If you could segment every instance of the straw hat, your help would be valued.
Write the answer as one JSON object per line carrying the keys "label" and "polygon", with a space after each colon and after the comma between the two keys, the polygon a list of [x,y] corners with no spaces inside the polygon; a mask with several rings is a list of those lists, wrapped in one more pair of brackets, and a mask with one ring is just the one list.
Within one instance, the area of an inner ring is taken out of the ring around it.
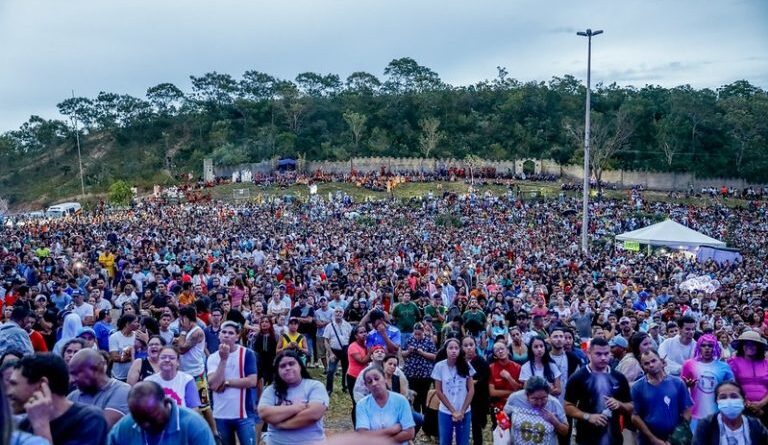
{"label": "straw hat", "polygon": [[764,346],[768,346],[768,342],[758,333],[752,330],[747,330],[741,334],[738,338],[731,343],[731,347],[735,349],[739,348],[741,346],[741,342],[750,341],[761,344]]}

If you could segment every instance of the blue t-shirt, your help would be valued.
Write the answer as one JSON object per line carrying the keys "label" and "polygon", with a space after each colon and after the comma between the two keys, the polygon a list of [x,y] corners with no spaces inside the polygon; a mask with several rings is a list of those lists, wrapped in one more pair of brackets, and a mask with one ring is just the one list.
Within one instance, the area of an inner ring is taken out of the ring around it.
{"label": "blue t-shirt", "polygon": [[[416,426],[415,425],[410,405],[407,399],[400,394],[389,391],[389,398],[384,406],[380,407],[371,394],[365,397],[358,402],[355,409],[356,413],[356,429],[363,429],[375,431],[380,430],[399,424],[403,430]],[[402,442],[402,445],[408,444],[406,442]]]}
{"label": "blue t-shirt", "polygon": [[[366,340],[366,348],[370,349],[374,346],[380,345],[387,348],[387,345],[385,341],[378,331],[374,330],[368,333]],[[392,343],[399,346],[401,343],[401,333],[399,329],[391,325],[387,325],[387,334],[389,338]]]}
{"label": "blue t-shirt", "polygon": [[97,321],[93,328],[96,335],[97,343],[99,349],[105,351],[109,352],[109,337],[113,330],[110,325],[102,321]]}
{"label": "blue t-shirt", "polygon": [[[680,378],[673,376],[668,376],[657,385],[652,385],[647,381],[647,377],[643,377],[632,386],[631,391],[635,414],[641,417],[653,434],[661,440],[666,440],[680,422],[682,415],[693,403],[688,390]],[[649,441],[643,434],[639,434],[639,445],[648,445]]]}

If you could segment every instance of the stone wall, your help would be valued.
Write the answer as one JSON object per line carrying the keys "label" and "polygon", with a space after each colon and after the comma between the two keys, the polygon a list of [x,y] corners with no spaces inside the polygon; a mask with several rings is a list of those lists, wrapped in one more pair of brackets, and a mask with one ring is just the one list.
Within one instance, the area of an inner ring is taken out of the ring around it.
{"label": "stone wall", "polygon": [[[670,191],[675,190],[686,191],[691,184],[697,191],[704,187],[733,187],[741,189],[751,185],[762,188],[763,184],[751,184],[740,178],[697,178],[691,173],[670,173],[616,170],[606,170],[601,177],[604,182],[622,188],[640,185],[650,190]],[[408,158],[376,157],[361,157],[345,161],[307,161],[304,170],[308,172],[318,171],[342,174],[348,173],[353,169],[360,172],[378,172],[383,168],[392,172],[405,171],[431,173],[442,169],[459,168],[468,168],[466,161],[458,159],[429,159],[412,157]],[[562,177],[562,181],[583,182],[583,165],[560,165],[549,159],[531,159],[534,163],[535,173]],[[227,177],[248,171],[254,176],[258,174],[268,174],[276,169],[276,161],[266,160],[261,162],[231,166],[213,166],[215,177]],[[494,168],[498,174],[522,174],[523,165],[528,159],[504,161],[482,160],[475,168]]]}

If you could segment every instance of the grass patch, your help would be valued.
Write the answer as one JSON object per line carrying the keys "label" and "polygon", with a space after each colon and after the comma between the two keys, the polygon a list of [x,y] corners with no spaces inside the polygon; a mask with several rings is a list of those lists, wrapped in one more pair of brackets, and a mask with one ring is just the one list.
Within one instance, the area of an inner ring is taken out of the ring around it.
{"label": "grass patch", "polygon": [[[349,432],[354,429],[351,418],[352,403],[349,394],[341,392],[341,381],[340,376],[341,372],[339,370],[334,381],[334,391],[330,397],[330,406],[324,417],[324,424],[327,435]],[[433,445],[437,443],[420,431],[416,436],[413,442],[416,445]],[[483,443],[492,444],[492,432],[489,418],[487,426],[483,431]],[[325,376],[322,370],[318,369],[308,369],[312,378],[325,383]]]}

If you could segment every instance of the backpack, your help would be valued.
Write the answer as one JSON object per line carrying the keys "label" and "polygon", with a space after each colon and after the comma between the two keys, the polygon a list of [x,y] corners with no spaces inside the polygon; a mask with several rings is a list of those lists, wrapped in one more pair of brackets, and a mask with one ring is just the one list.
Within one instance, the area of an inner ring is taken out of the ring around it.
{"label": "backpack", "polygon": [[[306,365],[307,359],[307,355],[303,350],[299,349],[298,348],[296,352],[297,352],[302,362],[302,363]],[[283,340],[286,344],[288,344],[292,342],[288,336],[287,334],[283,333],[281,336]],[[304,338],[305,337],[301,334],[300,333],[296,339],[296,343],[297,345],[301,343]]]}

